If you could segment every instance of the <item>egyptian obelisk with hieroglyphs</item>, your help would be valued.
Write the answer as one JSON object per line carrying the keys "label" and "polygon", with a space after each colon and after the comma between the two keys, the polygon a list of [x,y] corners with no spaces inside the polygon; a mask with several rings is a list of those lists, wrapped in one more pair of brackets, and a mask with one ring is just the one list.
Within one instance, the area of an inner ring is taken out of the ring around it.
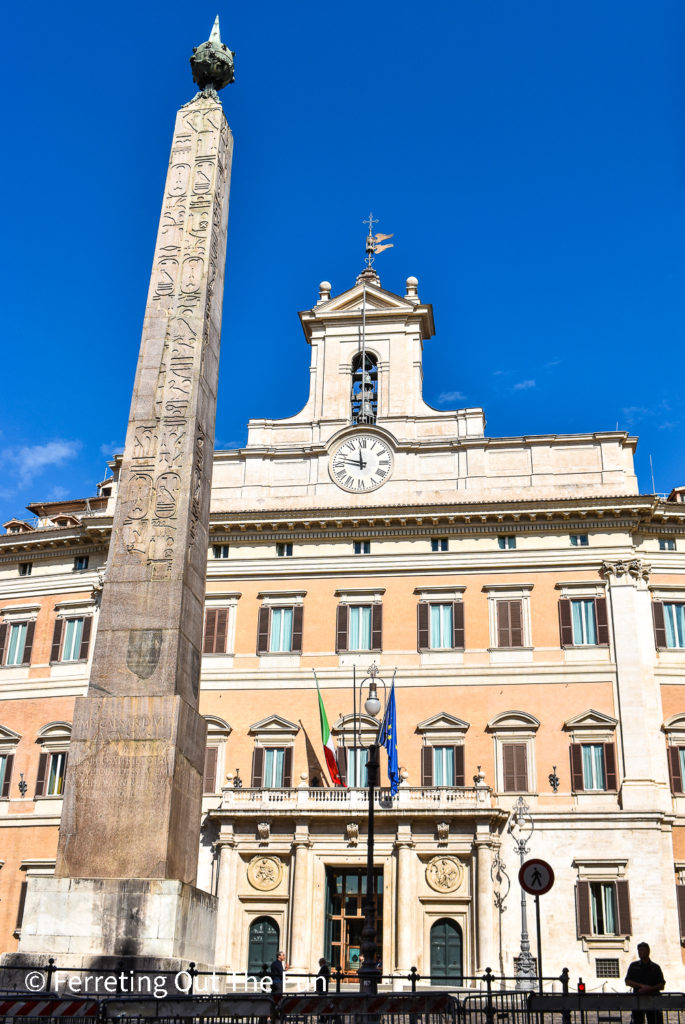
{"label": "egyptian obelisk with hieroglyphs", "polygon": [[89,686],[86,697],[77,698],[55,877],[36,880],[28,892],[20,952],[38,951],[86,956],[128,955],[213,959],[214,898],[195,889],[206,727],[198,708],[209,512],[232,147],[232,136],[215,90],[233,81],[233,53],[220,41],[218,17],[209,41],[193,51],[193,76],[202,91],[177,114],[140,348]]}

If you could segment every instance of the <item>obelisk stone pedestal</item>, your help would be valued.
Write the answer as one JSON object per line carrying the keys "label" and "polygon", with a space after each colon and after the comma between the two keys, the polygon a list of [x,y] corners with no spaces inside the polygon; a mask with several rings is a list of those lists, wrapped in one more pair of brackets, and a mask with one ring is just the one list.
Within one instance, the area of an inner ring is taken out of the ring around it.
{"label": "obelisk stone pedestal", "polygon": [[232,80],[232,53],[220,41],[217,21],[210,41],[196,50],[192,69],[204,90],[177,114],[121,471],[88,692],[76,701],[55,877],[32,879],[27,891],[19,954],[57,954],[65,965],[99,964],[112,957],[162,958],[170,968],[176,959],[213,963],[217,898],[194,888],[198,855],[206,726],[198,710],[210,496],[232,144],[232,137],[211,80],[218,88]]}

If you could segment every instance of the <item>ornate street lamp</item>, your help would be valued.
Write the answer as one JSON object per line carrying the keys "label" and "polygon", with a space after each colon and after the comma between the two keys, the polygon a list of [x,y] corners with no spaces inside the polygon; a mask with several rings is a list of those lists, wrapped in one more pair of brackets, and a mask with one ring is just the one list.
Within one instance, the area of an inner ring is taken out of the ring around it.
{"label": "ornate street lamp", "polygon": [[[516,988],[520,990],[533,990],[536,974],[535,963],[530,951],[530,943],[527,929],[526,896],[525,891],[521,887],[521,946],[515,969],[516,983]],[[528,843],[534,830],[534,823],[528,806],[521,795],[512,809],[507,829],[511,836],[522,865],[529,850]]]}
{"label": "ornate street lamp", "polygon": [[[379,783],[379,750],[377,734],[369,748],[366,763],[368,795],[366,889],[362,905],[364,921],[361,937],[362,962],[358,970],[361,993],[376,994],[381,974],[378,969],[376,901],[374,865],[374,830],[375,790]],[[367,676],[362,679],[359,685],[359,704],[360,710],[364,685],[368,684],[368,697],[364,703],[364,711],[375,719],[381,710],[381,704],[377,692],[377,676],[383,684],[387,704],[387,689],[384,681],[378,677],[378,668],[374,662],[370,667]],[[354,685],[356,692],[356,679]]]}
{"label": "ornate street lamp", "polygon": [[500,856],[501,849],[497,849],[491,865],[491,878],[493,883],[494,903],[499,915],[499,965],[501,980],[501,988],[506,988],[504,977],[504,964],[502,940],[502,916],[506,907],[505,902],[510,892],[510,880],[505,865]]}

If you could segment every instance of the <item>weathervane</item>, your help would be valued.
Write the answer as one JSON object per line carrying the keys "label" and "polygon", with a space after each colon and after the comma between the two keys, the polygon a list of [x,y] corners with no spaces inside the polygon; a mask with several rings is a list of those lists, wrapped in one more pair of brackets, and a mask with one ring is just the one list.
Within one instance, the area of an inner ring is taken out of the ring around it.
{"label": "weathervane", "polygon": [[374,257],[386,249],[394,246],[394,243],[382,245],[381,243],[393,237],[393,234],[373,234],[373,226],[379,222],[378,219],[374,219],[371,212],[368,219],[363,221],[364,224],[368,224],[369,230],[366,240],[366,261],[368,270],[372,268],[374,261]]}

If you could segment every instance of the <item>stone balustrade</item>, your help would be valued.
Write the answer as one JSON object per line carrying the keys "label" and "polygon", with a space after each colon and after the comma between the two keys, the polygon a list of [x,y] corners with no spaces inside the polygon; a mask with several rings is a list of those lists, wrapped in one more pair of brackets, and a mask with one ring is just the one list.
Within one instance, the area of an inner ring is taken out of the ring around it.
{"label": "stone balustrade", "polygon": [[[277,808],[283,810],[306,808],[313,811],[347,811],[358,808],[362,810],[368,806],[368,792],[365,788],[339,787],[331,788],[299,786],[295,788],[280,788],[268,789],[225,786],[222,790],[221,810],[245,811],[261,809]],[[392,799],[389,789],[376,790],[376,807],[380,810],[388,809],[449,810],[484,808],[492,806],[492,790],[484,784],[472,787],[417,787],[401,786],[396,796]]]}

